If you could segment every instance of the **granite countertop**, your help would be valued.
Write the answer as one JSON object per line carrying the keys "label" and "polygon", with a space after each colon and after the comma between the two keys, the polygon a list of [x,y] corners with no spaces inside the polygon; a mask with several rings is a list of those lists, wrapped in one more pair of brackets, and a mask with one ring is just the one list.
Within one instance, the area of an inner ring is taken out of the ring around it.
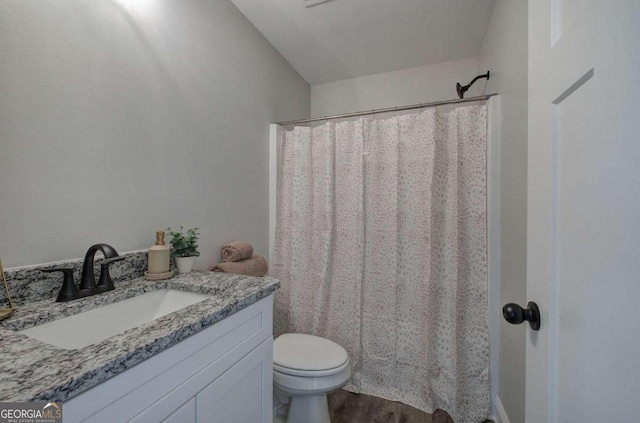
{"label": "granite countertop", "polygon": [[[57,303],[49,299],[26,304],[19,307],[11,318],[0,323],[0,401],[48,401],[63,402],[161,352],[209,326],[269,295],[279,288],[279,281],[268,277],[253,277],[201,271],[195,271],[163,281],[148,281],[140,278],[118,285],[113,291],[65,303]],[[21,334],[16,331],[136,296],[148,292],[166,288],[177,289],[190,292],[211,295],[210,298],[87,347],[73,350],[61,349]]]}

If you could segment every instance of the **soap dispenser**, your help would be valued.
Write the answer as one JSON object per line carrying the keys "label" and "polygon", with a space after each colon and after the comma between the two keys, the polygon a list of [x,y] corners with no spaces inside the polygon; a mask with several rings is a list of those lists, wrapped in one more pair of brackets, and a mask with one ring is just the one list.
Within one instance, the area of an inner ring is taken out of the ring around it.
{"label": "soap dispenser", "polygon": [[145,274],[145,278],[149,280],[158,280],[167,279],[173,276],[173,271],[170,270],[170,248],[165,243],[165,233],[162,231],[156,231],[156,244],[149,248],[148,255],[148,270]]}

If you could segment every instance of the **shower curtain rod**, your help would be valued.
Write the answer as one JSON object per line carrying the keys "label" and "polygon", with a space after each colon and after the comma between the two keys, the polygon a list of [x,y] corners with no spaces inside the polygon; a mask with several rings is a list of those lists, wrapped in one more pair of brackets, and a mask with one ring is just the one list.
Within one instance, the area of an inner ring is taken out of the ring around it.
{"label": "shower curtain rod", "polygon": [[353,117],[391,112],[408,110],[429,107],[433,107],[442,105],[455,104],[486,100],[493,96],[497,95],[497,93],[493,93],[484,95],[460,99],[456,99],[440,101],[388,108],[378,109],[367,111],[356,112],[322,117],[296,120],[281,122],[277,122],[276,125],[284,126],[303,123],[307,123],[335,119]]}

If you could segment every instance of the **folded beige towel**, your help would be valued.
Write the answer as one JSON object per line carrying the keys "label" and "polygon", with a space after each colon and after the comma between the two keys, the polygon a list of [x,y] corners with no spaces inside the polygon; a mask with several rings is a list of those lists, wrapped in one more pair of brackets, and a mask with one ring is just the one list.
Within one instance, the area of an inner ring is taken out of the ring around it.
{"label": "folded beige towel", "polygon": [[241,241],[236,241],[223,245],[221,252],[222,262],[234,262],[245,259],[250,258],[253,254],[253,248],[251,244],[247,242]]}
{"label": "folded beige towel", "polygon": [[268,272],[268,266],[266,260],[261,255],[253,255],[252,257],[235,262],[225,262],[217,264],[212,270],[215,272],[223,272],[228,273],[262,277]]}

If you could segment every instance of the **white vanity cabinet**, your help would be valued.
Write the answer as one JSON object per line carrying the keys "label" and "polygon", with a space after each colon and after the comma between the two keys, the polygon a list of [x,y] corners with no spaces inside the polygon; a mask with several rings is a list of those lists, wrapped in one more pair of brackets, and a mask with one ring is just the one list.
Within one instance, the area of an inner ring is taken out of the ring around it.
{"label": "white vanity cabinet", "polygon": [[65,423],[85,422],[98,423],[130,422],[143,423],[165,422],[170,423],[266,423],[272,421],[272,359],[273,355],[272,320],[273,297],[269,296],[230,316],[156,355],[63,403],[63,417]]}

